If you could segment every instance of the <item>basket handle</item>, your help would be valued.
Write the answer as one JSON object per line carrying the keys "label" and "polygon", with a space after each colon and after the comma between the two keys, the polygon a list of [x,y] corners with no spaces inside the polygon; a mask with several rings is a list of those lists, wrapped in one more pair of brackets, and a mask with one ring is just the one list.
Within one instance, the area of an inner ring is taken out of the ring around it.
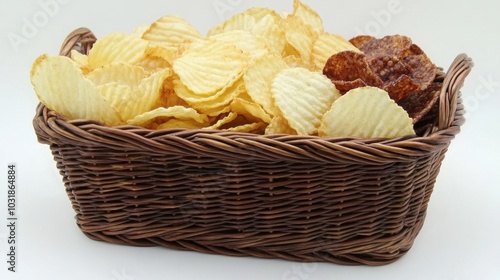
{"label": "basket handle", "polygon": [[87,28],[83,27],[75,30],[68,35],[62,44],[60,51],[60,55],[65,56],[70,56],[72,50],[76,50],[81,53],[87,55],[90,50],[97,39],[93,32]]}
{"label": "basket handle", "polygon": [[454,60],[444,78],[443,84],[440,95],[439,113],[438,126],[438,130],[446,129],[452,126],[454,120],[461,88],[462,88],[466,77],[469,75],[474,65],[472,59],[465,54],[460,54]]}

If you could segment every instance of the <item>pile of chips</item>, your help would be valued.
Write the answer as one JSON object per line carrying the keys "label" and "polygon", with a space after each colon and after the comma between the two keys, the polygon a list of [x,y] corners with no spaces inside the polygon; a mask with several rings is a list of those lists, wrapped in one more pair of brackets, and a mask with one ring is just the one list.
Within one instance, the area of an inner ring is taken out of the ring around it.
{"label": "pile of chips", "polygon": [[70,57],[42,55],[34,62],[31,73],[31,82],[40,101],[50,109],[69,119],[88,119],[98,121],[108,126],[135,125],[150,129],[184,128],[189,129],[208,129],[263,134],[314,135],[328,137],[392,138],[415,134],[414,123],[423,117],[437,100],[438,85],[434,83],[436,68],[419,47],[403,36],[391,36],[380,39],[364,36],[348,41],[339,35],[326,32],[319,14],[298,0],[294,0],[293,13],[280,15],[276,11],[265,8],[252,8],[236,15],[209,30],[205,37],[187,21],[177,16],[167,15],[148,25],[138,27],[131,34],[113,33],[98,40],[87,55],[73,51]]}

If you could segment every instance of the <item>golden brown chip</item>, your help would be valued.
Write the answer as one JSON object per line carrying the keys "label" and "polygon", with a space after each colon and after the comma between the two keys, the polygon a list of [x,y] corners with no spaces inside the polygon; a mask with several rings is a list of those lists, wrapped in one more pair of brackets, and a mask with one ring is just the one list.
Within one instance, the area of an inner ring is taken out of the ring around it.
{"label": "golden brown chip", "polygon": [[366,54],[367,60],[371,60],[372,58],[381,56],[386,57],[396,57],[402,59],[407,50],[410,49],[413,44],[411,39],[407,36],[395,35],[390,36],[386,36],[380,39],[376,39],[366,42],[360,49]]}
{"label": "golden brown chip", "polygon": [[349,40],[349,42],[359,49],[365,44],[370,41],[376,39],[375,37],[368,35],[359,35]]}
{"label": "golden brown chip", "polygon": [[403,99],[397,103],[406,110],[415,123],[421,120],[433,107],[439,99],[440,91],[442,87],[442,83],[433,83],[425,90],[421,92],[414,91],[407,96]]}

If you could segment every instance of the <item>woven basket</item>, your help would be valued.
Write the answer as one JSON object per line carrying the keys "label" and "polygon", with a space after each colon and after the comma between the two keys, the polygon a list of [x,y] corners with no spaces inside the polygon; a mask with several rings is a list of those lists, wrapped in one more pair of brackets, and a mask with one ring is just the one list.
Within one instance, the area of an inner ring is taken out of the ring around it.
{"label": "woven basket", "polygon": [[[436,79],[443,82],[437,115],[421,136],[386,139],[321,138],[312,136],[262,135],[205,130],[174,129],[157,131],[131,126],[108,127],[90,120],[68,120],[39,104],[33,123],[39,142],[49,145],[75,212],[78,227],[91,239],[126,245],[155,246],[235,256],[253,256],[261,258],[279,258],[293,261],[377,265],[390,263],[398,259],[410,249],[424,222],[427,207],[441,164],[451,140],[458,134],[464,121],[464,110],[458,93],[474,63],[465,55],[459,55],[446,74],[441,71]],[[72,48],[86,53],[95,41],[94,35],[87,29],[80,29],[69,35],[60,52],[67,55]]]}

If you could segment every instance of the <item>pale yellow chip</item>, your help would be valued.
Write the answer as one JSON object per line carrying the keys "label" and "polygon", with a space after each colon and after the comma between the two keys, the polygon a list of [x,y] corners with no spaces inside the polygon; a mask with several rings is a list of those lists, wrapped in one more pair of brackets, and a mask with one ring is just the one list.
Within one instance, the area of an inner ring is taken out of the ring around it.
{"label": "pale yellow chip", "polygon": [[213,40],[204,40],[195,42],[177,59],[173,63],[173,69],[179,77],[183,85],[190,89],[193,93],[203,95],[210,95],[233,83],[240,77],[248,62],[249,58],[235,45],[211,39]]}
{"label": "pale yellow chip", "polygon": [[130,35],[134,36],[132,37],[142,38],[142,37],[146,31],[148,31],[151,26],[151,24],[143,24],[134,28],[130,34]]}
{"label": "pale yellow chip", "polygon": [[289,68],[294,68],[298,67],[305,68],[312,71],[316,70],[315,66],[311,63],[303,60],[299,57],[294,55],[287,55],[289,56],[283,57],[283,59]]}
{"label": "pale yellow chip", "polygon": [[220,129],[225,125],[237,119],[238,115],[237,113],[233,112],[229,112],[227,115],[221,118],[214,124],[210,126],[203,128],[213,130]]}
{"label": "pale yellow chip", "polygon": [[265,123],[261,122],[258,122],[254,123],[244,124],[228,128],[222,130],[227,131],[234,132],[253,133],[258,133],[260,134],[263,129],[266,125]]}
{"label": "pale yellow chip", "polygon": [[324,33],[319,35],[316,41],[314,42],[312,50],[312,62],[317,70],[322,70],[330,57],[335,54],[344,51],[349,51],[362,52],[347,40],[341,36],[336,34]]}
{"label": "pale yellow chip", "polygon": [[405,110],[394,102],[389,96],[387,92],[379,88],[373,87],[363,87],[349,91],[335,102],[330,110],[324,115],[319,132],[319,136],[330,137],[380,138],[394,138],[411,135],[415,134],[413,127],[413,121]]}
{"label": "pale yellow chip", "polygon": [[85,78],[78,66],[74,61],[67,57],[42,55],[33,64],[30,75],[32,85],[41,103],[50,109],[70,119],[85,119],[98,121],[109,126],[119,125],[124,122],[116,111],[105,99],[100,93],[91,81]]}
{"label": "pale yellow chip", "polygon": [[197,122],[198,121],[190,120],[175,119],[171,119],[163,123],[160,123],[155,129],[159,130],[170,129],[182,128],[185,129],[200,129],[206,126],[206,124]]}
{"label": "pale yellow chip", "polygon": [[233,16],[227,20],[211,28],[207,33],[207,37],[208,37],[223,33],[236,30],[245,30],[250,31],[257,21],[254,16],[246,13],[238,13]]}
{"label": "pale yellow chip", "polygon": [[273,14],[268,14],[258,21],[251,29],[252,34],[261,37],[265,39],[267,43],[268,49],[276,54],[280,54],[283,52],[286,45],[286,40],[285,31],[281,18],[277,17]]}
{"label": "pale yellow chip", "polygon": [[268,124],[271,120],[271,116],[258,104],[241,98],[236,98],[231,102],[230,107],[231,111],[235,112],[249,120],[254,119],[260,120]]}
{"label": "pale yellow chip", "polygon": [[284,118],[280,116],[275,116],[271,121],[267,127],[265,131],[266,136],[267,135],[276,134],[281,134],[296,135],[297,133],[295,130],[291,128],[285,118]]}
{"label": "pale yellow chip", "polygon": [[105,65],[122,62],[122,63],[135,64],[146,56],[149,43],[145,40],[123,33],[112,33],[96,41],[88,55],[88,64],[90,69],[96,69]]}
{"label": "pale yellow chip", "polygon": [[151,24],[148,30],[144,32],[142,38],[148,41],[164,45],[175,45],[183,43],[189,41],[197,40],[202,38],[202,36],[196,28],[187,21],[179,16],[172,15],[168,15],[160,18],[158,20]]}
{"label": "pale yellow chip", "polygon": [[90,80],[97,86],[106,84],[111,83],[117,83],[123,85],[127,85],[131,87],[138,87],[142,80],[150,75],[141,67],[128,64],[124,63],[114,63],[96,69],[86,75],[86,77]]}
{"label": "pale yellow chip", "polygon": [[340,97],[340,93],[329,79],[320,73],[311,71],[303,68],[286,69],[277,75],[272,84],[272,93],[277,106],[282,113],[282,115],[293,129],[297,131],[298,135],[312,135],[316,133],[321,123],[321,120],[326,111],[330,109],[333,102]]}
{"label": "pale yellow chip", "polygon": [[247,54],[250,59],[256,59],[268,53],[267,44],[266,40],[262,37],[254,36],[250,31],[242,30],[235,30],[226,32],[212,36],[211,38],[220,41],[228,43],[233,44],[245,53]]}
{"label": "pale yellow chip", "polygon": [[294,0],[294,2],[293,6],[294,10],[292,14],[293,15],[300,19],[306,24],[310,26],[314,32],[318,35],[323,33],[324,29],[323,22],[319,14],[309,6],[304,4],[299,0]]}
{"label": "pale yellow chip", "polygon": [[284,60],[280,56],[269,54],[258,59],[251,63],[244,75],[243,78],[248,95],[266,111],[269,115],[274,116],[279,115],[279,111],[275,105],[271,92],[271,88],[273,80],[281,71],[287,68],[287,65]]}
{"label": "pale yellow chip", "polygon": [[170,63],[164,59],[160,57],[150,56],[148,55],[135,64],[134,65],[142,68],[142,69],[150,74],[162,70],[166,68],[170,68],[172,67]]}
{"label": "pale yellow chip", "polygon": [[[313,43],[317,40],[317,35],[310,26],[303,23],[301,19],[293,15],[289,15],[282,20],[285,31],[285,35],[287,44],[297,53],[299,54],[303,61],[310,62],[312,53]],[[290,51],[284,55],[294,55]]]}
{"label": "pale yellow chip", "polygon": [[176,106],[172,107],[166,108],[163,107],[157,108],[139,115],[132,119],[126,122],[131,125],[143,126],[147,126],[154,122],[164,123],[171,119],[194,121],[201,124],[205,124],[208,123],[208,118],[206,115],[200,114],[192,108],[188,108],[180,106]]}
{"label": "pale yellow chip", "polygon": [[87,67],[88,63],[88,56],[79,52],[75,50],[71,50],[70,55],[71,59],[77,63],[77,64],[80,68],[85,67]]}

